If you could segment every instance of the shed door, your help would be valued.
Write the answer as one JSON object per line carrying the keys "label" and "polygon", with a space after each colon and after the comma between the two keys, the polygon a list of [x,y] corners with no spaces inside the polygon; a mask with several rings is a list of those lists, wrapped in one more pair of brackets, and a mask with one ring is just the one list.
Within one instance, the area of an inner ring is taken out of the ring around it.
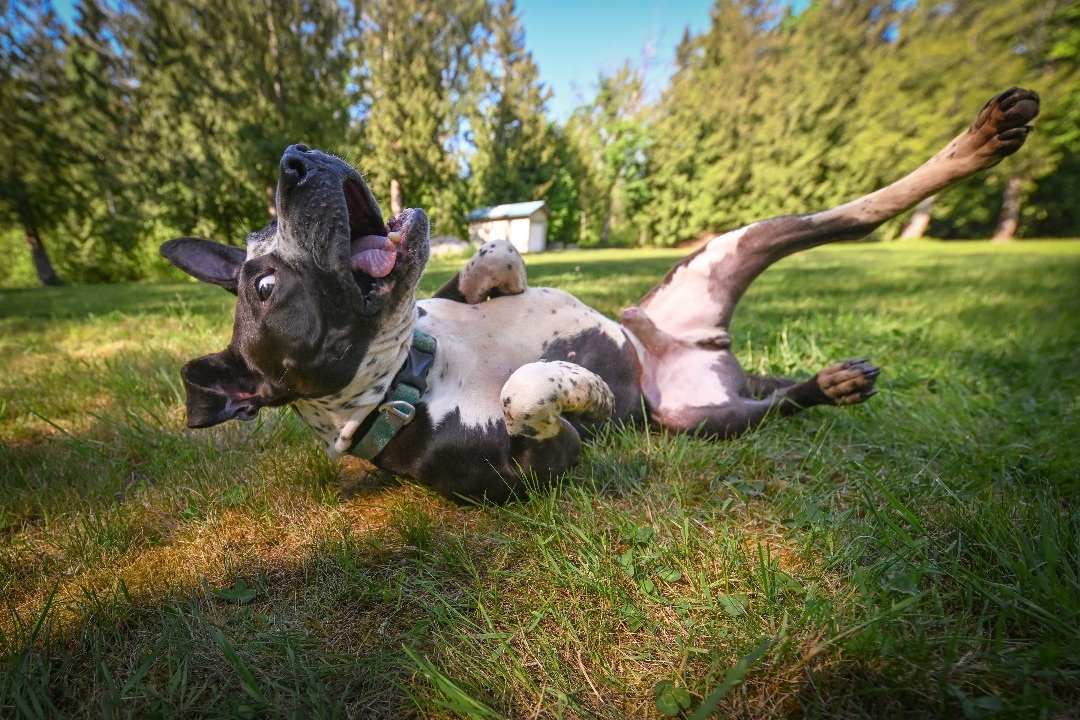
{"label": "shed door", "polygon": [[542,252],[546,250],[546,218],[541,218],[531,222],[529,238],[529,252]]}

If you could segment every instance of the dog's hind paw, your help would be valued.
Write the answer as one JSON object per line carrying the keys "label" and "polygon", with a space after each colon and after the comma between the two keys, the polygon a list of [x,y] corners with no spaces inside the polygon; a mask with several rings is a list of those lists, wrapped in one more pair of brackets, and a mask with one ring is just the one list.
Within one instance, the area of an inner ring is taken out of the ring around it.
{"label": "dog's hind paw", "polygon": [[877,393],[876,381],[881,369],[871,365],[864,357],[835,364],[817,373],[814,378],[818,386],[831,403],[835,405],[849,405],[863,402]]}
{"label": "dog's hind paw", "polygon": [[1023,88],[1013,87],[997,95],[987,102],[967,132],[957,138],[947,149],[949,160],[956,156],[971,155],[983,168],[992,166],[1021,148],[1032,128],[1028,123],[1038,114],[1040,101],[1037,93]]}

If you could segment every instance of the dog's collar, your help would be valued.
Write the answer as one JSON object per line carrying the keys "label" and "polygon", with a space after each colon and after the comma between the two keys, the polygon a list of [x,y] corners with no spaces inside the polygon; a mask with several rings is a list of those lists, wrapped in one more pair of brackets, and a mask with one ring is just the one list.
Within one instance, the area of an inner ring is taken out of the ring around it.
{"label": "dog's collar", "polygon": [[415,415],[415,406],[427,388],[426,376],[433,363],[437,344],[435,338],[414,327],[412,343],[404,365],[392,380],[390,389],[378,407],[375,421],[365,434],[355,440],[349,451],[353,455],[370,461],[382,451],[402,427],[411,422]]}

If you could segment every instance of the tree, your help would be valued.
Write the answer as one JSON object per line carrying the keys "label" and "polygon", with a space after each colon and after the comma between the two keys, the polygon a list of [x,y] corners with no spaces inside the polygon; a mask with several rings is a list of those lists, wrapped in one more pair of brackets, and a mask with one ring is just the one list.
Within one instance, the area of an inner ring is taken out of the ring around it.
{"label": "tree", "polygon": [[489,205],[546,198],[556,179],[556,131],[546,115],[546,105],[551,93],[539,82],[539,70],[530,53],[525,50],[525,36],[515,9],[514,0],[506,0],[496,5],[491,18],[491,36],[486,45],[478,78],[480,99],[470,121],[475,151],[470,162],[470,199],[474,205]]}
{"label": "tree", "polygon": [[427,209],[438,231],[460,231],[465,208],[463,121],[475,99],[475,86],[468,82],[478,67],[488,9],[486,0],[373,0],[356,6],[363,39],[356,62],[367,91],[358,112],[364,123],[364,145],[369,163],[365,168],[376,197],[391,197],[391,211],[397,213],[395,195],[402,203]]}
{"label": "tree", "polygon": [[695,37],[686,32],[676,52],[676,70],[656,109],[650,174],[647,179],[652,199],[645,218],[655,243],[667,246],[698,237],[708,231],[737,225],[744,213],[732,206],[747,200],[753,157],[746,135],[761,118],[756,95],[763,86],[772,57],[767,29],[778,21],[766,1],[720,0],[712,7],[710,29]]}
{"label": "tree", "polygon": [[41,235],[60,227],[60,219],[76,201],[74,189],[68,184],[68,168],[75,162],[74,149],[63,131],[65,120],[61,101],[70,91],[65,71],[64,55],[67,38],[66,31],[50,4],[6,2],[0,4],[0,105],[0,155],[5,159],[0,165],[0,221],[22,227],[39,282],[43,285],[61,285]]}
{"label": "tree", "polygon": [[[966,126],[972,114],[988,97],[1010,85],[1043,86],[1035,69],[1044,55],[1046,27],[1058,3],[1035,0],[1005,0],[995,3],[943,0],[925,0],[903,11],[897,23],[895,40],[872,67],[855,111],[860,124],[852,142],[862,167],[876,167],[869,176],[879,184],[913,168]],[[985,236],[1002,223],[1000,208],[1009,208],[1009,236],[1021,226],[1020,208],[1038,181],[1053,169],[1042,132],[1035,132],[1024,149],[976,181],[963,184],[935,198],[931,231],[940,236]]]}
{"label": "tree", "polygon": [[1080,195],[1080,4],[1058,2],[1053,5],[1051,17],[1046,29],[1045,54],[1037,69],[1043,94],[1043,109],[1034,139],[1039,142],[1041,136],[1048,147],[1049,160],[1047,167],[1053,170],[1043,174],[1030,196],[1028,222],[1034,235],[1059,235],[1073,237],[1080,235],[1080,207],[1076,200]]}
{"label": "tree", "polygon": [[240,2],[236,0],[134,0],[118,7],[113,21],[117,41],[129,62],[138,117],[128,156],[138,161],[127,168],[128,175],[150,191],[145,198],[148,220],[186,234],[208,234],[230,238],[244,227],[263,226],[272,213],[278,161],[285,147],[298,141],[322,148],[343,150],[350,120],[344,93],[350,67],[341,36],[347,26],[343,9],[332,0]]}
{"label": "tree", "polygon": [[[588,244],[608,245],[614,225],[623,224],[631,233],[637,214],[648,198],[645,182],[650,136],[642,115],[644,86],[642,73],[625,63],[615,74],[599,76],[594,102],[575,109],[567,123],[566,133],[581,159],[584,174],[579,183],[582,213],[582,240]],[[624,237],[621,244],[637,239]]]}

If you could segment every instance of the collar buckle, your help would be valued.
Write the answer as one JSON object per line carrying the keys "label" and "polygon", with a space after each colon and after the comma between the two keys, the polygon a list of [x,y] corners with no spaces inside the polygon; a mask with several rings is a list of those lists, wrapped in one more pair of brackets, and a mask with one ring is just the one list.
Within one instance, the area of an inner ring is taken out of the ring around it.
{"label": "collar buckle", "polygon": [[415,415],[415,406],[404,400],[395,400],[384,403],[377,408],[378,412],[383,413],[387,420],[398,429],[410,423],[413,419]]}

